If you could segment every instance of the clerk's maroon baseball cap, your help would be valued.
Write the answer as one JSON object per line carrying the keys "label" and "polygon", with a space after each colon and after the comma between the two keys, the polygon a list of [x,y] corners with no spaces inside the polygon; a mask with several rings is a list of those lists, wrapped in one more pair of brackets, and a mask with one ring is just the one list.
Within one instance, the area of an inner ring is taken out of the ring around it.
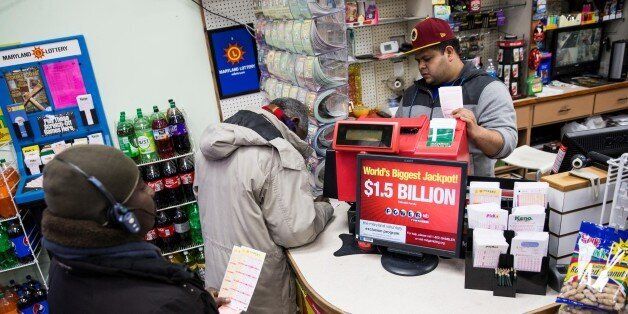
{"label": "clerk's maroon baseball cap", "polygon": [[436,45],[448,40],[454,39],[455,36],[448,22],[438,18],[433,18],[429,17],[417,23],[411,33],[411,37],[413,49],[405,53],[408,54],[414,53],[424,48]]}

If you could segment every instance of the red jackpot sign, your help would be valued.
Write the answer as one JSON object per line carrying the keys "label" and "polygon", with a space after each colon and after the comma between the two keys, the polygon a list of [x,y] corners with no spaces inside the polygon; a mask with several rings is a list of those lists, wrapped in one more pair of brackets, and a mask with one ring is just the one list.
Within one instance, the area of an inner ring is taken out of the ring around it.
{"label": "red jackpot sign", "polygon": [[466,189],[466,163],[365,154],[358,156],[358,216],[356,228],[361,240],[383,245],[400,247],[405,249],[447,256],[458,256],[460,250],[463,212]]}

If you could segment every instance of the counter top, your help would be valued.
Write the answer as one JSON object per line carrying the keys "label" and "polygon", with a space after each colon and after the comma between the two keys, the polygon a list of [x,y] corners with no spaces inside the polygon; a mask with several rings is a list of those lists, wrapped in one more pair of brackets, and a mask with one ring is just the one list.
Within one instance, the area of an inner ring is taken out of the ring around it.
{"label": "counter top", "polygon": [[[571,97],[590,94],[595,93],[627,87],[628,87],[628,81],[624,81],[622,82],[612,83],[605,85],[590,88],[582,87],[578,87],[571,90],[568,88],[564,88],[565,93],[561,94],[543,97],[529,97],[513,101],[515,108],[534,104]],[[553,87],[551,88],[558,89],[562,88]]]}
{"label": "counter top", "polygon": [[380,255],[364,254],[336,257],[332,254],[342,246],[339,234],[348,233],[347,224],[348,203],[331,202],[335,209],[334,218],[313,243],[302,247],[288,250],[288,259],[295,272],[312,298],[318,303],[322,303],[330,311],[357,313],[410,313],[427,312],[456,313],[460,312],[473,313],[494,312],[521,313],[540,308],[554,302],[557,294],[549,288],[546,296],[518,294],[516,298],[494,297],[491,291],[473,290],[464,289],[464,259],[441,259],[437,268],[428,274],[415,277],[404,277],[391,274],[381,266]]}

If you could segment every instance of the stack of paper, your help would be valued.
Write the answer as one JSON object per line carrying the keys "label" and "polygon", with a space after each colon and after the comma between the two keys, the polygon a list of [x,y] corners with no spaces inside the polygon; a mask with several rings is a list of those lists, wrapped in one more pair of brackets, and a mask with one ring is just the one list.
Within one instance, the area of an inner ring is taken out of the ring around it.
{"label": "stack of paper", "polygon": [[493,182],[472,181],[470,184],[470,189],[469,204],[475,204],[492,203],[501,204],[501,199],[502,191],[500,188],[499,182]]}
{"label": "stack of paper", "polygon": [[547,205],[547,197],[549,186],[548,182],[515,182],[514,186],[514,190],[513,207],[525,206],[530,205],[539,205],[545,208]]}
{"label": "stack of paper", "polygon": [[246,247],[235,246],[232,251],[225,275],[219,291],[219,297],[230,298],[231,302],[223,306],[230,310],[239,313],[247,310],[255,289],[263,264],[265,257],[265,253]]}
{"label": "stack of paper", "polygon": [[547,254],[549,239],[549,234],[546,232],[518,232],[511,242],[511,254],[514,255],[514,267],[516,270],[538,272],[541,270],[542,262],[542,258],[546,256]]}
{"label": "stack of paper", "polygon": [[473,229],[480,228],[499,230],[506,230],[508,222],[508,211],[501,209],[499,204],[493,203],[487,203],[485,204],[472,204],[467,206],[469,228]]}
{"label": "stack of paper", "polygon": [[509,217],[508,229],[518,232],[524,231],[525,232],[542,232],[544,228],[545,218],[546,216],[545,211],[545,207],[537,205],[531,205],[527,206],[522,206],[513,208],[511,213]]}
{"label": "stack of paper", "polygon": [[508,245],[502,231],[485,229],[475,229],[473,233],[473,266],[481,268],[497,268],[498,266],[500,254],[506,254],[508,249]]}
{"label": "stack of paper", "polygon": [[457,123],[455,119],[439,118],[435,118],[430,120],[428,140],[427,141],[426,146],[449,147],[453,143],[455,134],[456,124]]}

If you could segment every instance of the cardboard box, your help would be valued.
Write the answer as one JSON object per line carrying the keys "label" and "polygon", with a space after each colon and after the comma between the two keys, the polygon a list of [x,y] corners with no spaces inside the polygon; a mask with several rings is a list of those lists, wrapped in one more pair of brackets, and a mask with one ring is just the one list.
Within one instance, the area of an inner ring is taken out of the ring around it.
{"label": "cardboard box", "polygon": [[[568,234],[579,231],[581,222],[584,221],[599,223],[602,210],[602,204],[596,206],[580,209],[565,213],[560,213],[550,209],[549,226],[550,232],[559,236]],[[605,224],[609,222],[611,204],[608,202],[603,222]]]}

